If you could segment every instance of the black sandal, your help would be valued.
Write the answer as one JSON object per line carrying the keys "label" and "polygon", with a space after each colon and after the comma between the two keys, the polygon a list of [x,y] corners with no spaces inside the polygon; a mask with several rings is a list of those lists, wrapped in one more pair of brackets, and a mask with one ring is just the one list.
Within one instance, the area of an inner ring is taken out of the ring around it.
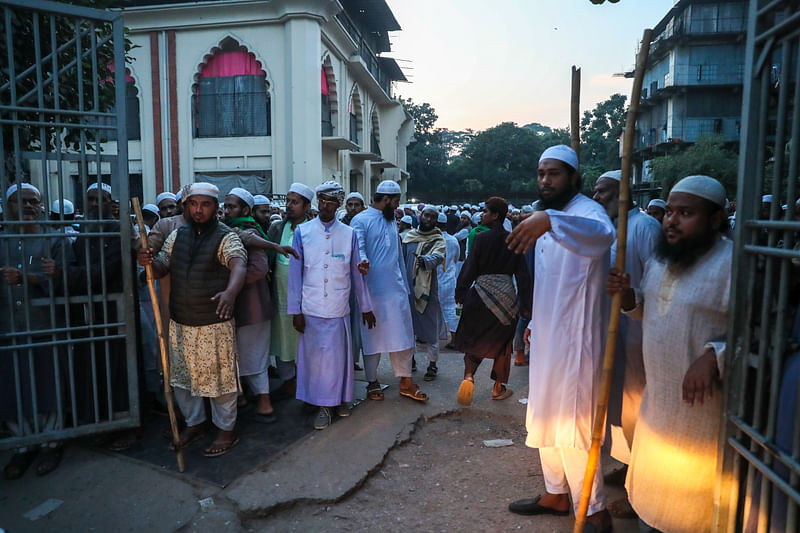
{"label": "black sandal", "polygon": [[20,453],[15,453],[7,465],[3,469],[5,480],[15,480],[20,478],[25,472],[33,461],[38,451],[35,449]]}
{"label": "black sandal", "polygon": [[60,443],[57,447],[46,447],[42,448],[39,458],[37,462],[35,471],[37,476],[43,476],[55,470],[60,464],[63,454],[63,447]]}
{"label": "black sandal", "polygon": [[425,382],[426,381],[432,381],[436,379],[438,370],[437,365],[431,362],[428,367],[426,372],[423,378]]}

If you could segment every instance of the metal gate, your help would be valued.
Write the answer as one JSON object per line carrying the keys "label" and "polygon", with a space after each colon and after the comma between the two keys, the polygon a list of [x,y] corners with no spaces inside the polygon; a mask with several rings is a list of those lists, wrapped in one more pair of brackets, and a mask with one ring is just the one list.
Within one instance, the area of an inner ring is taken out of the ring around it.
{"label": "metal gate", "polygon": [[[0,237],[0,429],[0,449],[23,446],[138,425],[139,414],[135,302],[128,187],[125,94],[125,43],[121,15],[67,4],[32,0],[1,0],[0,9],[0,193],[3,203]],[[64,199],[83,209],[82,216],[71,215]]]}
{"label": "metal gate", "polygon": [[[720,478],[718,507],[715,511],[718,531],[798,531],[798,507],[800,503],[800,410],[798,406],[800,319],[800,267],[798,183],[800,124],[800,12],[796,1],[751,0],[749,7],[745,81],[735,237],[732,306],[729,340],[731,359],[727,364],[726,423],[720,444],[724,453]],[[762,195],[772,195],[768,210],[762,202]]]}

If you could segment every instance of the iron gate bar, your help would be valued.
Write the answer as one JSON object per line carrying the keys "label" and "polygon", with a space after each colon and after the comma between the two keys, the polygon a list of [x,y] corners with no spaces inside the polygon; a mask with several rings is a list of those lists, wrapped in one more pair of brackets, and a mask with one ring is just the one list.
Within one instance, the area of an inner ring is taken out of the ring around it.
{"label": "iron gate bar", "polygon": [[[38,129],[40,152],[36,155],[41,164],[42,192],[47,205],[52,197],[49,160],[54,160],[58,199],[65,198],[63,161],[77,160],[83,206],[87,205],[87,188],[90,183],[101,184],[102,162],[110,160],[112,181],[120,206],[120,232],[92,231],[80,233],[79,239],[96,239],[102,251],[108,239],[118,240],[122,245],[122,287],[120,293],[110,293],[106,254],[98,253],[99,273],[93,274],[87,245],[83,258],[86,268],[86,296],[65,294],[64,298],[49,298],[49,327],[33,330],[32,313],[35,308],[27,282],[28,266],[21,260],[23,274],[22,297],[28,304],[23,313],[24,330],[19,330],[12,321],[12,333],[1,338],[12,338],[12,345],[0,348],[0,353],[11,352],[18,403],[17,420],[21,427],[25,422],[21,399],[20,369],[27,361],[34,414],[39,412],[33,352],[35,348],[50,347],[54,372],[57,418],[65,424],[59,346],[67,346],[67,378],[70,385],[68,403],[73,416],[71,427],[42,433],[37,415],[32,418],[34,434],[0,440],[0,449],[54,440],[136,425],[140,408],[137,390],[136,345],[135,332],[136,308],[132,305],[134,284],[130,251],[131,230],[128,211],[127,148],[125,120],[125,74],[124,31],[121,14],[46,1],[2,0],[8,63],[8,81],[0,87],[0,91],[9,96],[0,107],[0,124],[11,130],[13,173],[18,182],[23,173],[20,128]],[[66,225],[75,223],[88,228],[110,222],[105,220],[66,221],[62,212],[51,233],[46,232],[37,236],[14,233],[14,227],[26,226],[21,211],[18,220],[6,224],[9,231],[2,236],[16,242],[23,258],[31,238],[58,238],[61,251],[61,283],[68,289]],[[74,347],[88,344],[90,349],[92,381],[91,390],[95,424],[85,424],[77,419],[76,383]],[[111,341],[125,340],[124,367],[127,372],[127,394],[129,405],[127,416],[115,421],[110,345]],[[98,47],[113,44],[114,84],[115,112],[100,111]],[[30,25],[34,38],[34,63],[17,73],[13,52],[12,11],[15,17]],[[53,143],[54,154],[48,151],[46,129],[63,128],[78,133],[78,154],[64,153],[60,142]],[[61,108],[60,80],[61,76],[76,76],[77,109]],[[116,130],[117,156],[102,155],[100,132]],[[87,327],[73,326],[70,305],[85,299],[84,307],[89,319]],[[67,41],[59,44],[56,29],[59,17],[72,18],[63,22],[73,30]],[[50,51],[42,54],[42,20],[49,22]],[[100,417],[99,378],[104,380],[107,412]],[[20,98],[16,90],[22,81],[35,86]],[[6,167],[0,164],[0,192],[5,193]],[[53,91],[52,108],[45,105],[44,90]],[[60,55],[70,51],[73,58],[60,65]],[[104,376],[99,376],[97,364],[101,358],[105,364]],[[115,322],[110,322],[110,299],[114,302]],[[63,310],[63,328],[56,312],[57,306]],[[53,295],[54,279],[48,279],[49,294]],[[6,161],[4,141],[0,146],[0,156]],[[98,35],[97,23],[104,24],[104,35]],[[100,213],[107,201],[99,194]],[[91,92],[86,91],[85,80],[92,81]],[[76,333],[88,333],[88,337],[72,338]],[[36,105],[24,106],[35,95]],[[88,173],[90,164],[95,167],[91,180]],[[0,128],[0,141],[4,140],[4,128]],[[113,164],[121,159],[125,167]],[[42,67],[49,63],[47,76]],[[95,154],[87,157],[87,147]]]}
{"label": "iron gate bar", "polygon": [[[767,481],[771,481],[782,488],[785,493],[793,498],[796,502],[800,503],[800,493],[793,489],[789,484],[774,473],[770,466],[762,461],[744,446],[735,439],[731,438],[728,442],[729,445],[751,464],[756,467]],[[761,522],[759,522],[759,531],[761,527]]]}
{"label": "iron gate bar", "polygon": [[784,452],[768,440],[765,440],[758,432],[758,431],[739,417],[731,416],[730,420],[750,438],[764,449],[789,468],[800,469],[800,462],[790,455]]}

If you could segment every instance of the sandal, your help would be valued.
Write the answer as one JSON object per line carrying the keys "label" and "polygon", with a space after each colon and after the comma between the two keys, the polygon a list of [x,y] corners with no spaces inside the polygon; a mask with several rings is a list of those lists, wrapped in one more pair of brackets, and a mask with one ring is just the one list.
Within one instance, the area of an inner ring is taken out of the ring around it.
{"label": "sandal", "polygon": [[435,380],[437,375],[438,369],[436,365],[436,364],[431,363],[428,367],[423,379],[426,381],[431,381]]}
{"label": "sandal", "polygon": [[34,449],[28,451],[14,454],[9,462],[3,469],[5,480],[15,480],[20,478],[25,472],[33,461],[38,451],[39,450]]}
{"label": "sandal", "polygon": [[464,379],[461,384],[458,391],[457,398],[458,403],[462,405],[467,406],[471,405],[474,387],[474,381],[471,379]]}
{"label": "sandal", "polygon": [[428,397],[425,393],[420,390],[419,386],[415,385],[415,389],[400,389],[399,391],[400,395],[411,399],[417,401],[424,403],[428,402]]}
{"label": "sandal", "polygon": [[55,470],[60,464],[63,454],[63,446],[59,444],[55,447],[48,447],[42,448],[39,458],[37,462],[35,471],[37,476],[43,476]]}
{"label": "sandal", "polygon": [[384,400],[384,393],[379,382],[375,381],[368,384],[366,389],[367,393],[367,398],[371,400],[380,401]]}
{"label": "sandal", "polygon": [[[181,432],[179,436],[179,443],[178,445],[180,449],[185,449],[198,440],[202,439],[205,435],[205,430],[201,425],[188,427]],[[174,443],[170,443],[170,447],[173,451],[176,449]]]}
{"label": "sandal", "polygon": [[222,441],[216,440],[212,442],[211,446],[210,446],[204,450],[203,455],[206,457],[218,457],[224,455],[230,451],[239,441],[239,437],[235,437],[230,441]]}
{"label": "sandal", "polygon": [[493,392],[492,396],[492,400],[502,400],[506,399],[512,395],[513,394],[513,390],[508,387],[504,386],[503,385],[500,394],[496,394]]}

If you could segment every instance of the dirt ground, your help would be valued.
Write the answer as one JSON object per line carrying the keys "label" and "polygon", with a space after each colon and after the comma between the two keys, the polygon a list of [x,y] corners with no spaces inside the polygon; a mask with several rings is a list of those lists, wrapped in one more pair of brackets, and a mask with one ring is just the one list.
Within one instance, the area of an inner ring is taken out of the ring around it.
{"label": "dirt ground", "polygon": [[[544,485],[537,452],[524,446],[524,425],[518,416],[503,416],[473,407],[459,410],[422,422],[409,441],[390,451],[381,467],[368,478],[364,484],[338,503],[304,503],[276,512],[265,518],[245,519],[242,526],[249,531],[307,532],[319,531],[456,532],[504,532],[509,531],[572,532],[573,517],[530,517],[514,515],[506,510],[510,501],[543,493]],[[636,531],[635,521],[615,521],[615,532]],[[514,445],[496,448],[484,446],[484,440],[511,439]],[[611,489],[611,501],[620,495],[619,489]],[[324,468],[309,462],[308,468]]]}

